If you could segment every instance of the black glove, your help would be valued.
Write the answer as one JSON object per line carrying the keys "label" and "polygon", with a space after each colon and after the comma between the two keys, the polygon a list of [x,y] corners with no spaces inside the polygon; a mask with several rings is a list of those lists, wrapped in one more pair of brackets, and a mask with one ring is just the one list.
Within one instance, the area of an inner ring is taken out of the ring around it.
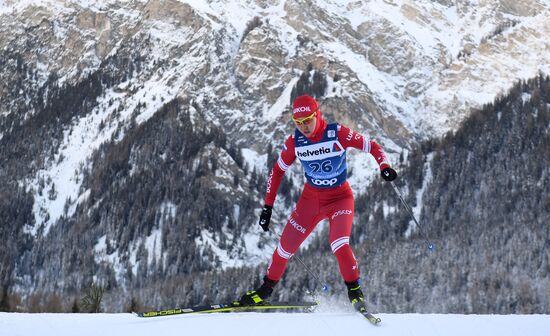
{"label": "black glove", "polygon": [[397,174],[396,172],[393,168],[389,167],[382,169],[381,174],[382,178],[386,181],[392,181],[396,179],[397,178]]}
{"label": "black glove", "polygon": [[272,213],[272,209],[273,207],[268,205],[264,205],[262,212],[260,216],[259,224],[265,232],[269,231],[270,218],[271,218]]}

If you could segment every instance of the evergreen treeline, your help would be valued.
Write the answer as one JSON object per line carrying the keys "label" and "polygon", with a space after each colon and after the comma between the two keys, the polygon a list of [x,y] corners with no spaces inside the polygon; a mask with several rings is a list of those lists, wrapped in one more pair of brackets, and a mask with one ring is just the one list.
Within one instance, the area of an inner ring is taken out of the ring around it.
{"label": "evergreen treeline", "polygon": [[[32,259],[28,257],[35,242],[24,230],[26,224],[29,228],[34,226],[33,205],[34,201],[33,196],[34,191],[15,182],[33,178],[38,170],[45,168],[46,162],[54,157],[63,138],[67,125],[77,118],[87,115],[97,104],[97,99],[108,88],[118,84],[134,75],[134,72],[141,69],[142,57],[135,49],[121,49],[103,62],[99,71],[92,73],[77,83],[59,83],[59,78],[55,73],[51,73],[48,78],[41,79],[38,69],[26,63],[22,55],[14,48],[8,47],[0,51],[0,64],[3,70],[0,74],[0,81],[10,85],[0,85],[1,100],[2,107],[8,110],[8,114],[0,116],[0,237],[8,242],[0,249],[0,286],[4,293],[9,293],[15,284],[15,278],[27,276]],[[16,267],[16,262],[20,262],[25,267]],[[32,265],[40,269],[42,263]],[[37,52],[32,49],[29,53]]]}
{"label": "evergreen treeline", "polygon": [[60,85],[58,75],[52,72],[43,82],[38,80],[38,70],[25,63],[21,55],[10,49],[4,50],[0,59],[0,66],[5,66],[0,78],[11,85],[0,87],[6,99],[1,102],[8,105],[9,114],[0,117],[0,128],[3,132],[0,138],[0,154],[1,171],[0,178],[8,178],[14,181],[33,175],[38,170],[43,168],[47,159],[51,159],[56,152],[64,136],[63,132],[72,121],[89,113],[97,106],[97,98],[107,90],[133,77],[142,68],[144,60],[142,55],[132,48],[132,40],[128,49],[122,49],[102,62],[98,71],[92,73],[76,83],[65,82]]}
{"label": "evergreen treeline", "polygon": [[[147,288],[176,284],[174,279],[202,278],[205,272],[217,269],[221,262],[210,249],[196,243],[207,231],[220,247],[232,253],[238,253],[234,246],[240,246],[245,223],[251,223],[256,203],[254,194],[235,191],[227,192],[217,186],[222,183],[235,189],[254,190],[260,187],[248,183],[245,177],[247,172],[240,149],[228,140],[222,130],[199,119],[191,121],[190,109],[199,114],[198,105],[177,99],[168,103],[146,122],[128,129],[122,141],[105,143],[94,155],[82,185],[82,191],[88,190],[88,198],[78,206],[75,216],[60,219],[45,238],[37,242],[35,248],[26,254],[20,267],[22,273],[35,275],[36,264],[48,271],[32,279],[37,292],[56,292],[70,298],[77,296],[83,286],[96,280],[106,287],[107,292],[119,307],[125,302],[127,288],[146,294]],[[119,253],[119,264],[115,265],[97,260],[93,255],[100,237],[105,237],[106,254]],[[150,246],[146,246],[146,239],[156,230],[161,232],[162,255],[148,255],[153,252]],[[54,273],[66,280],[62,286],[52,288],[51,279]],[[221,180],[217,175],[221,169],[233,172],[230,181]],[[217,162],[225,153],[233,164]],[[230,232],[235,238],[229,241],[223,230]],[[186,300],[203,297],[195,293]],[[239,207],[238,217],[235,217],[235,207]],[[204,287],[190,284],[192,289]],[[58,255],[53,261],[51,255]],[[189,287],[180,283],[183,289]]]}
{"label": "evergreen treeline", "polygon": [[[15,269],[15,262],[25,249],[29,249],[31,243],[29,237],[24,231],[25,225],[33,221],[33,215],[32,211],[33,203],[33,198],[25,190],[15,183],[0,183],[0,215],[2,219],[2,225],[0,225],[0,236],[3,240],[0,246],[0,311],[8,311],[12,308],[7,298],[8,289],[13,286],[14,282],[13,276]],[[2,300],[4,294],[6,298]]]}
{"label": "evergreen treeline", "polygon": [[[33,106],[23,106],[25,99],[10,100],[12,113],[0,119],[3,132],[0,141],[0,212],[2,220],[0,235],[7,242],[0,250],[0,310],[25,309],[33,311],[48,311],[47,306],[61,308],[58,295],[69,298],[97,277],[111,290],[119,285],[114,279],[117,273],[122,273],[129,285],[136,287],[152,282],[160,275],[182,274],[211,269],[219,263],[210,249],[198,249],[187,241],[197,239],[203,229],[213,233],[213,239],[229,248],[232,243],[218,233],[223,229],[240,234],[244,217],[252,212],[249,207],[257,206],[251,200],[252,195],[243,194],[240,210],[236,216],[234,200],[241,197],[220,191],[215,176],[218,170],[232,168],[231,187],[256,190],[263,186],[265,179],[259,178],[249,184],[244,176],[248,173],[239,147],[229,142],[222,131],[205,123],[195,127],[189,116],[189,102],[173,101],[148,122],[138,127],[135,122],[127,129],[118,129],[115,137],[126,131],[122,141],[105,144],[95,155],[82,187],[89,192],[88,202],[81,202],[74,217],[62,217],[45,238],[40,235],[34,239],[23,229],[34,225],[32,190],[28,190],[14,182],[33,176],[55,155],[67,126],[76,118],[87,115],[97,104],[97,98],[108,89],[139,75],[144,61],[130,40],[127,46],[105,60],[98,70],[76,84],[66,82],[60,86],[54,73],[41,85],[23,85],[24,81],[37,79],[36,72],[24,63],[19,55],[7,49],[3,50],[2,64],[13,69],[2,73],[18,76],[11,87],[1,87],[8,97],[27,97]],[[93,248],[101,236],[107,236],[107,253],[117,250],[127,253],[121,257],[124,270],[94,260]],[[161,256],[150,257],[143,241],[155,229],[162,230],[162,250],[171,252]],[[24,286],[30,293],[23,304],[13,291]],[[220,164],[217,157],[223,151],[229,156],[235,167]],[[130,266],[137,259],[139,274],[135,277]],[[129,246],[131,239],[143,242],[138,246]],[[68,206],[76,200],[67,200]],[[62,277],[60,282],[51,281]],[[162,265],[155,264],[161,259]]]}
{"label": "evergreen treeline", "polygon": [[293,87],[290,98],[290,103],[292,106],[292,103],[296,97],[306,94],[310,95],[316,98],[320,98],[324,96],[328,85],[325,74],[318,70],[314,70],[312,64],[310,63],[307,68],[300,76],[295,86]]}

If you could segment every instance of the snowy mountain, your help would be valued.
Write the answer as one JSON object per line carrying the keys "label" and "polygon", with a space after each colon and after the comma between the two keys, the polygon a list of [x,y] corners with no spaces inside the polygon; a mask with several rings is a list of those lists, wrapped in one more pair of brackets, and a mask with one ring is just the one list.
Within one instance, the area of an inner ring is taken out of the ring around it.
{"label": "snowy mountain", "polygon": [[[0,176],[5,197],[2,238],[13,238],[2,253],[2,292],[20,293],[27,302],[31,293],[75,293],[89,281],[101,281],[122,292],[154,285],[166,278],[183,276],[186,280],[217,268],[232,274],[232,267],[264,263],[273,250],[274,238],[258,235],[255,224],[268,167],[291,128],[288,112],[292,97],[300,91],[316,94],[324,115],[380,140],[395,164],[407,165],[414,147],[421,141],[440,138],[449,131],[456,131],[472,111],[507,93],[519,81],[550,73],[550,1],[354,1],[201,1],[151,0],[106,1],[0,0],[0,140],[2,148]],[[360,194],[377,176],[374,163],[350,152],[351,185]],[[283,223],[299,191],[301,172],[295,166],[284,185],[275,210],[275,220]]]}

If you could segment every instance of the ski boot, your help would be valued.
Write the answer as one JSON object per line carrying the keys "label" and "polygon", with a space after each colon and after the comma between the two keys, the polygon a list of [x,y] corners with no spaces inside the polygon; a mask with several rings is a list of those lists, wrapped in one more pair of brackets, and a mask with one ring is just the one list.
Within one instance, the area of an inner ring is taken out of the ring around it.
{"label": "ski boot", "polygon": [[354,309],[362,315],[370,322],[375,325],[379,325],[381,323],[381,319],[371,314],[367,309],[363,294],[358,280],[350,283],[345,282],[348,289],[348,297]]}
{"label": "ski boot", "polygon": [[364,296],[359,283],[359,279],[355,281],[350,283],[346,282],[346,285],[348,289],[348,297],[354,309],[360,312],[366,312],[366,305],[364,300]]}
{"label": "ski boot", "polygon": [[273,291],[273,287],[275,286],[277,282],[270,279],[266,276],[264,276],[264,281],[262,285],[258,288],[252,291],[249,291],[241,297],[239,301],[235,302],[234,304],[238,303],[238,305],[245,306],[249,306],[260,305],[264,304],[266,299],[271,295]]}

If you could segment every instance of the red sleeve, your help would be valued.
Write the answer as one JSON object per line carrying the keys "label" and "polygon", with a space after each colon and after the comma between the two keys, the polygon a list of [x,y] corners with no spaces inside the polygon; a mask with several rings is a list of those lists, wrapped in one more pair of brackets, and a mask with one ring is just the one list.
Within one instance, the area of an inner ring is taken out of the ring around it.
{"label": "red sleeve", "polygon": [[344,148],[345,149],[350,147],[354,148],[370,153],[374,158],[378,164],[381,170],[391,166],[387,160],[385,153],[380,145],[376,141],[367,139],[362,135],[358,133],[347,127],[340,125],[338,129],[338,139]]}
{"label": "red sleeve", "polygon": [[273,206],[277,193],[279,187],[283,177],[285,173],[295,160],[296,159],[295,150],[294,139],[292,135],[287,138],[284,144],[283,148],[276,163],[272,167],[270,174],[268,178],[266,192],[264,202],[267,205]]}

